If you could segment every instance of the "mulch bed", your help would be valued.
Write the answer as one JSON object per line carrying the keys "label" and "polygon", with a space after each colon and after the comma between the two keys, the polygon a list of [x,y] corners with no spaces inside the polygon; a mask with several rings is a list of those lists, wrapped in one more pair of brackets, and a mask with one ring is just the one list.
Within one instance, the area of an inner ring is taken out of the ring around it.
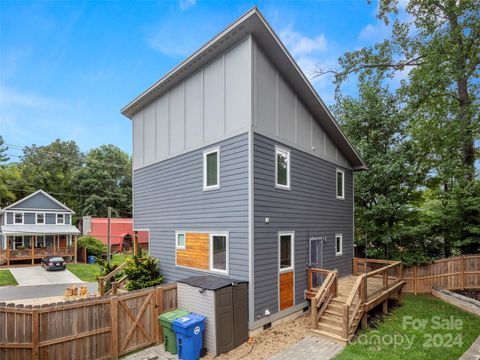
{"label": "mulch bed", "polygon": [[475,300],[480,301],[480,290],[478,289],[467,289],[469,290],[458,291],[454,291],[455,293],[471,298]]}

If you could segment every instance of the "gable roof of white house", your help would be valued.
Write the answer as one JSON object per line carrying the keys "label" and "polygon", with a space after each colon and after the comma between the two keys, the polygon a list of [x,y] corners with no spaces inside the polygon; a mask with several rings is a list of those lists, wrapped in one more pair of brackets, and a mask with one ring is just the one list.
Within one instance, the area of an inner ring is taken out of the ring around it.
{"label": "gable roof of white house", "polygon": [[[40,189],[29,195],[13,203],[1,210],[2,212],[6,210],[14,208],[14,207],[19,210],[24,209],[20,207],[16,206],[27,200],[39,194],[40,194],[44,196],[58,205],[67,212],[74,213],[74,211],[69,208],[65,205],[50,195],[46,192]],[[34,210],[37,208],[27,207],[29,208],[25,208],[25,209]],[[40,210],[46,210],[44,209],[37,209]]]}
{"label": "gable roof of white house", "polygon": [[279,70],[291,86],[334,142],[338,146],[352,166],[354,170],[364,170],[368,168],[340,128],[329,110],[279,38],[256,7],[254,7],[219,34],[174,68],[122,109],[121,113],[130,119],[137,111],[144,107],[226,50],[250,34],[259,43],[270,59]]}

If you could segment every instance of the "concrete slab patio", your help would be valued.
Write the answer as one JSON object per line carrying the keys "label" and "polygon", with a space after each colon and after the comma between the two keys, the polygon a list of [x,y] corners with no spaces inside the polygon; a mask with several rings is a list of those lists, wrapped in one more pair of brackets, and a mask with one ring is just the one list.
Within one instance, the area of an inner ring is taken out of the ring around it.
{"label": "concrete slab patio", "polygon": [[68,270],[60,271],[46,271],[43,267],[39,266],[31,266],[29,267],[18,267],[10,268],[11,273],[15,278],[19,286],[32,286],[41,285],[64,284],[73,284],[84,283],[80,279]]}

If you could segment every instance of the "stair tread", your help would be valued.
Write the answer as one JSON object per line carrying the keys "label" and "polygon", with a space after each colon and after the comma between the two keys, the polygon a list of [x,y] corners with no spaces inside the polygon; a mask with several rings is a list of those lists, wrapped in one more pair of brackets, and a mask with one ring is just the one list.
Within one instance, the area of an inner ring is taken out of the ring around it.
{"label": "stair tread", "polygon": [[311,329],[312,332],[317,333],[324,336],[332,338],[336,340],[339,340],[343,342],[347,341],[342,336],[330,333],[326,331],[314,329]]}
{"label": "stair tread", "polygon": [[332,324],[323,323],[321,319],[320,320],[318,323],[318,326],[322,326],[327,327],[330,329],[338,331],[342,331],[343,330],[341,326],[332,325]]}

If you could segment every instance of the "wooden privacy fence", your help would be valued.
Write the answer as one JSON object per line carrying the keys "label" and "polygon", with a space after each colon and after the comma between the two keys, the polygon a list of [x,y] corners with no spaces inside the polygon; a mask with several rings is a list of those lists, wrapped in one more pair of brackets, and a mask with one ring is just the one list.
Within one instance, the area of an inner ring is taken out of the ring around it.
{"label": "wooden privacy fence", "polygon": [[86,300],[38,306],[28,306],[0,303],[0,360],[17,359],[83,359],[87,360],[117,358],[122,355],[153,344],[163,342],[163,334],[156,317],[164,312],[176,308],[176,283],[158,287],[139,290],[118,296],[93,298]]}
{"label": "wooden privacy fence", "polygon": [[422,293],[431,293],[433,287],[449,290],[453,290],[476,289],[480,288],[480,255],[467,255],[463,256],[453,257],[437,260],[431,264],[419,266],[403,267],[402,279],[407,283],[402,291],[415,294]]}

